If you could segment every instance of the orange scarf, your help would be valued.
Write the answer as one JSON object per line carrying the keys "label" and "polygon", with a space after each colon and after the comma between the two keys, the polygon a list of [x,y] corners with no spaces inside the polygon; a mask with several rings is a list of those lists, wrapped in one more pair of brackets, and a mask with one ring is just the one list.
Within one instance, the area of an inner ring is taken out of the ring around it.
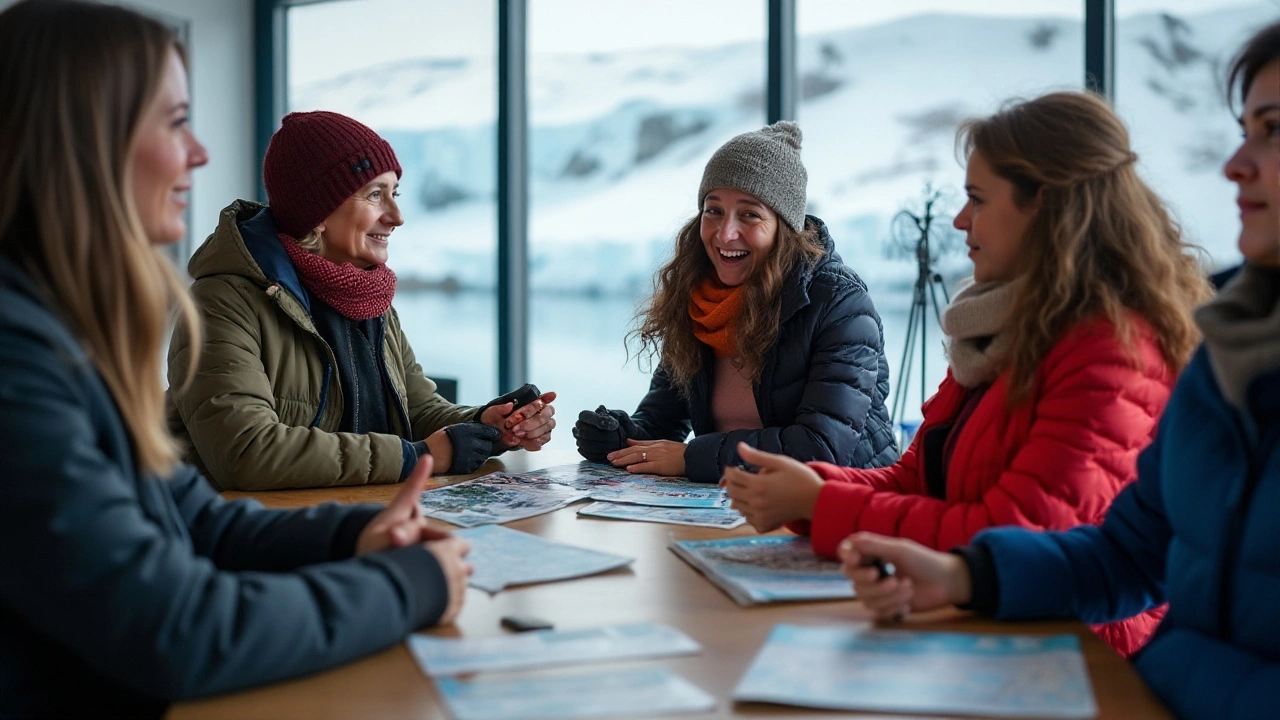
{"label": "orange scarf", "polygon": [[714,349],[716,357],[729,357],[734,354],[736,343],[736,322],[743,303],[743,286],[725,286],[713,275],[702,280],[692,291],[688,308],[693,323],[695,338]]}

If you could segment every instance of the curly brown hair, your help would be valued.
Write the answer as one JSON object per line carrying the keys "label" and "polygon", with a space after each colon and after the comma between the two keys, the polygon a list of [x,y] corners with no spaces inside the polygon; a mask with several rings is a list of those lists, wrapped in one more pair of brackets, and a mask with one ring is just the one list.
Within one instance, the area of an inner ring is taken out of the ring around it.
{"label": "curly brown hair", "polygon": [[[655,275],[653,294],[636,315],[637,328],[628,334],[628,339],[639,339],[640,355],[659,359],[659,366],[686,395],[702,365],[706,346],[694,336],[693,324],[688,307],[694,287],[715,270],[702,242],[700,231],[701,216],[699,212],[677,232],[674,257]],[[786,278],[801,264],[813,264],[827,252],[815,226],[807,220],[803,231],[792,230],[785,222],[779,222],[775,243],[759,268],[745,284],[742,315],[736,320],[734,365],[755,383],[760,382],[765,355],[776,341],[780,323],[780,298]]]}
{"label": "curly brown hair", "polygon": [[1011,344],[1002,365],[1010,372],[1010,404],[1025,401],[1033,392],[1037,366],[1066,330],[1092,316],[1103,315],[1113,324],[1122,342],[1132,348],[1133,324],[1125,317],[1128,310],[1149,322],[1166,363],[1174,373],[1184,367],[1200,338],[1192,317],[1192,308],[1212,293],[1198,259],[1204,252],[1184,241],[1180,228],[1159,197],[1138,177],[1126,127],[1103,99],[1086,92],[1056,92],[1029,101],[1015,101],[990,117],[966,121],[958,130],[957,143],[966,159],[978,151],[998,175],[1014,184],[1014,201],[1023,208],[1038,200],[1042,203],[1024,237],[1028,271],[1014,299],[1009,325]]}

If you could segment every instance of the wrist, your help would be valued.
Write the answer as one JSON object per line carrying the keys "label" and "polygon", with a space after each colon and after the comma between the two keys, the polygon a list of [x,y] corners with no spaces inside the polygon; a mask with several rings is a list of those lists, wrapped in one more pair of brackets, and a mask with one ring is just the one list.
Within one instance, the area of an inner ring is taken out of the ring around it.
{"label": "wrist", "polygon": [[968,564],[961,555],[953,553],[946,553],[947,571],[947,599],[950,605],[965,606],[971,603],[973,594],[971,573]]}
{"label": "wrist", "polygon": [[452,462],[452,444],[445,430],[441,429],[431,434],[425,441],[433,460],[437,472],[444,473],[448,471]]}
{"label": "wrist", "polygon": [[812,473],[801,486],[795,514],[798,520],[812,520],[814,515],[824,482],[816,473]]}

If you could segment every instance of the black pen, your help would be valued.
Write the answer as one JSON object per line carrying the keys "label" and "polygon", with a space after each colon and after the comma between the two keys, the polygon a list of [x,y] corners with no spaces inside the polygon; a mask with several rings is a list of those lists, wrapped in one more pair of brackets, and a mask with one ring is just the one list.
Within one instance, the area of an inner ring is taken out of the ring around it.
{"label": "black pen", "polygon": [[879,571],[878,579],[882,580],[887,578],[892,577],[896,574],[896,568],[893,563],[887,562],[879,558],[872,558],[862,564],[866,567],[874,567]]}

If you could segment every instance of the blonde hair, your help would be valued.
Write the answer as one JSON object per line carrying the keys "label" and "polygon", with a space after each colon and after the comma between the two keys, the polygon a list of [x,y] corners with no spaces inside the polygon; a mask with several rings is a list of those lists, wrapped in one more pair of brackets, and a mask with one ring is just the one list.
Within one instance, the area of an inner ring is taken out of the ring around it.
{"label": "blonde hair", "polygon": [[1024,208],[1039,199],[1041,204],[1026,234],[1028,272],[1014,300],[1009,326],[1012,341],[1004,363],[1010,373],[1011,404],[1023,401],[1032,394],[1037,366],[1065,331],[1085,319],[1101,314],[1114,325],[1121,340],[1131,347],[1133,329],[1124,311],[1131,311],[1149,322],[1166,364],[1175,373],[1185,365],[1200,338],[1190,311],[1212,292],[1195,255],[1199,249],[1183,241],[1181,231],[1158,196],[1138,177],[1126,127],[1103,100],[1091,93],[1061,92],[1009,104],[992,116],[963,123],[956,138],[966,158],[979,151],[997,174],[1014,185],[1014,201]]}
{"label": "blonde hair", "polygon": [[21,267],[78,339],[110,391],[131,438],[137,467],[144,473],[169,475],[180,454],[165,422],[161,355],[175,302],[198,348],[199,319],[173,268],[145,234],[129,188],[132,150],[139,122],[157,93],[171,51],[183,52],[171,31],[159,22],[116,6],[70,0],[24,0],[0,14],[0,211],[0,252]]}
{"label": "blonde hair", "polygon": [[[705,345],[695,337],[688,307],[695,286],[715,271],[701,239],[701,212],[686,223],[676,236],[674,257],[656,274],[654,294],[637,315],[638,329],[629,334],[629,338],[639,338],[640,354],[659,358],[659,364],[678,387],[687,395],[703,361]],[[812,225],[798,232],[779,221],[775,243],[759,268],[745,284],[742,312],[736,323],[734,365],[755,383],[761,380],[765,355],[775,343],[780,327],[780,301],[784,283],[793,270],[803,263],[813,264],[825,254],[825,249]]]}

